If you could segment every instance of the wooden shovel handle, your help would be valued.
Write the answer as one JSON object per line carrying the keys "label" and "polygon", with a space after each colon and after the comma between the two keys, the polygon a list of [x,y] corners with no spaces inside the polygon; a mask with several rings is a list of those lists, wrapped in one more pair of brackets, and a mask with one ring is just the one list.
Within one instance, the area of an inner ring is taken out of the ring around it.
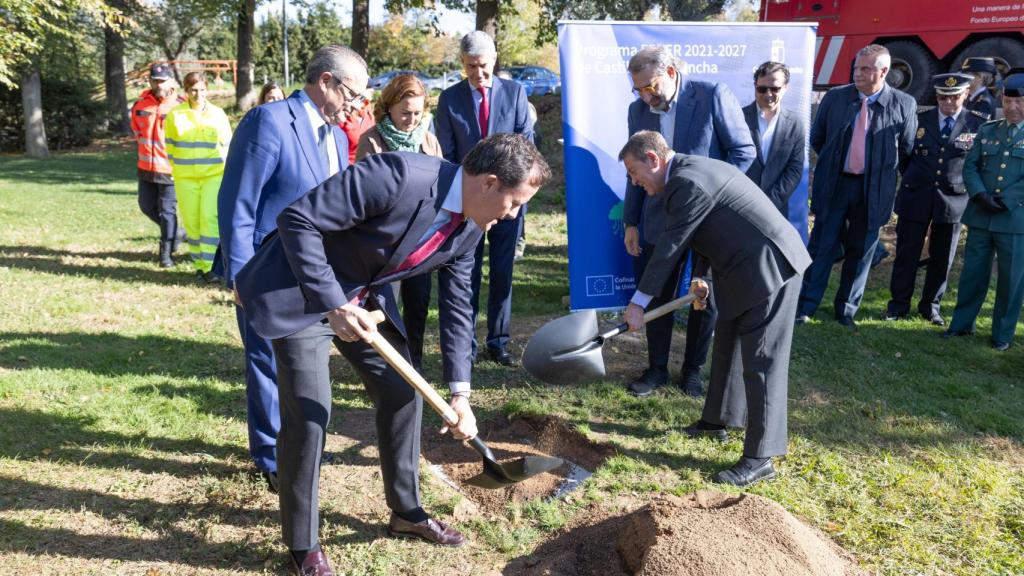
{"label": "wooden shovel handle", "polygon": [[695,295],[689,294],[675,299],[645,313],[643,318],[645,324],[675,310],[679,310],[690,304],[695,300]]}
{"label": "wooden shovel handle", "polygon": [[[459,417],[444,399],[440,395],[392,345],[378,332],[365,339],[426,401],[445,421],[451,427],[458,423]],[[369,313],[375,323],[382,323],[387,318],[381,310],[374,310]]]}

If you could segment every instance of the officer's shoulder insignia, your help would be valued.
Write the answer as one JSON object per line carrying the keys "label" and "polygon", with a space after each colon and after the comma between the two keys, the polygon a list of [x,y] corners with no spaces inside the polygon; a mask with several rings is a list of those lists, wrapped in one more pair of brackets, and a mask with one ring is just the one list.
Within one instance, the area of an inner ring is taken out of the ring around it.
{"label": "officer's shoulder insignia", "polygon": [[993,129],[1002,121],[999,119],[995,119],[993,120],[989,120],[985,122],[982,126],[982,128],[984,128],[989,127]]}
{"label": "officer's shoulder insignia", "polygon": [[920,107],[917,111],[917,114],[922,115],[922,114],[926,114],[927,112],[931,111],[931,108],[921,109]]}
{"label": "officer's shoulder insignia", "polygon": [[970,113],[986,121],[990,120],[991,116],[990,114],[984,113],[977,110],[969,110]]}
{"label": "officer's shoulder insignia", "polygon": [[917,130],[916,134],[916,138],[919,139],[923,138],[925,134],[925,128],[921,127]]}

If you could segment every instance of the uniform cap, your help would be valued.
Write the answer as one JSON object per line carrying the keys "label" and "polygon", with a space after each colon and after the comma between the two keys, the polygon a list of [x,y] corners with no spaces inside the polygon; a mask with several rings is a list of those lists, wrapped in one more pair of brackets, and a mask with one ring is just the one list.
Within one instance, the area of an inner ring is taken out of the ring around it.
{"label": "uniform cap", "polygon": [[173,78],[173,74],[169,65],[163,63],[152,65],[150,72],[150,79],[155,80],[167,80]]}
{"label": "uniform cap", "polygon": [[1018,97],[1024,96],[1024,68],[1012,68],[1005,74],[1003,82],[1003,96]]}
{"label": "uniform cap", "polygon": [[997,70],[995,60],[990,57],[972,57],[965,60],[962,65],[961,72],[971,73],[974,72],[987,72],[994,75],[997,74]]}
{"label": "uniform cap", "polygon": [[932,77],[932,85],[938,95],[957,95],[967,90],[973,77],[966,74],[958,73],[947,73],[945,74],[939,74]]}

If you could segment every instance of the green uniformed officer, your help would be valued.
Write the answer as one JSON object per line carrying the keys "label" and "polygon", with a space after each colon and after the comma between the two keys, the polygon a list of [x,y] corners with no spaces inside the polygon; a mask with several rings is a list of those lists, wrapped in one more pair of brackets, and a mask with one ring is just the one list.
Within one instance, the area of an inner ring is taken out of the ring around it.
{"label": "green uniformed officer", "polygon": [[997,281],[992,323],[992,347],[1000,351],[1007,351],[1012,341],[1024,298],[1024,68],[1013,68],[1005,76],[1002,103],[1005,119],[985,123],[978,131],[974,145],[966,158],[963,170],[964,183],[971,200],[962,219],[968,230],[957,303],[946,337],[973,334],[976,318],[986,297],[990,279],[993,253],[997,264]]}

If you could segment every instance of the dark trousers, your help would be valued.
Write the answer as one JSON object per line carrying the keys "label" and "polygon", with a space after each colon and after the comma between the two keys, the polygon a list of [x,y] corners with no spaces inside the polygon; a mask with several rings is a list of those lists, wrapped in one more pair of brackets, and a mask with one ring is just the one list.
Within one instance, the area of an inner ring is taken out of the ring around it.
{"label": "dark trousers", "polygon": [[407,278],[401,281],[400,288],[402,307],[402,316],[408,338],[408,345],[411,362],[418,370],[422,367],[423,345],[426,321],[428,316],[432,289],[432,271],[420,275]]}
{"label": "dark trousers", "polygon": [[[712,296],[705,310],[696,310],[691,305],[689,313],[683,369],[699,369],[705,364],[714,333],[717,311]],[[649,367],[667,367],[669,359],[674,322],[673,314],[668,314],[645,324],[648,347]],[[651,310],[676,298],[682,269],[681,264],[677,272],[663,288],[662,292],[654,297],[646,309]],[[643,243],[640,257],[635,258],[635,274],[637,279],[642,277],[655,245]]]}
{"label": "dark trousers", "polygon": [[[891,298],[888,304],[888,314],[892,316],[903,316],[909,314],[911,301],[914,292],[919,261],[930,223],[913,221],[899,217],[896,228],[897,237],[896,252],[890,284]],[[919,313],[928,318],[940,314],[940,302],[947,286],[947,278],[953,262],[961,228],[961,223],[940,223],[932,222],[929,249],[929,257],[922,294],[918,307]]]}
{"label": "dark trousers", "polygon": [[[482,268],[485,240],[488,246],[489,278],[487,309],[487,331],[486,344],[489,349],[504,350],[510,338],[511,320],[512,284],[515,247],[523,225],[524,211],[521,210],[515,219],[497,221],[486,234],[486,238],[482,238],[476,249],[474,266],[471,278],[474,327],[480,308],[479,304],[482,278]],[[473,338],[473,353],[475,358],[477,347],[475,338]]]}
{"label": "dark trousers", "polygon": [[177,204],[174,184],[162,184],[146,181],[138,180],[138,204],[142,213],[159,226],[161,242],[172,242],[175,249],[180,240],[181,234],[178,229],[177,214]]}
{"label": "dark trousers", "polygon": [[799,299],[798,314],[813,316],[824,295],[835,259],[841,242],[845,256],[842,263],[840,279],[834,302],[836,318],[854,317],[861,302],[878,240],[879,229],[868,229],[868,209],[862,176],[851,176],[843,174],[839,179],[828,211],[824,214],[817,214],[809,241],[812,263],[805,273]]}
{"label": "dark trousers", "polygon": [[[277,363],[280,394],[281,430],[278,439],[278,474],[280,486],[280,503],[284,542],[291,550],[309,550],[318,543],[319,512],[318,492],[320,465],[332,403],[328,362],[332,342],[358,373],[376,408],[376,428],[382,476],[387,504],[392,511],[407,512],[420,506],[418,466],[419,462],[422,401],[411,386],[366,342],[341,342],[327,323],[317,323],[290,336],[272,341]],[[377,326],[382,335],[408,359],[404,338],[389,321]]]}
{"label": "dark trousers", "polygon": [[244,349],[245,363],[248,436],[250,456],[259,469],[268,472],[277,472],[276,446],[280,427],[280,413],[274,356],[271,341],[257,334],[246,318],[242,308],[236,305],[236,318]]}
{"label": "dark trousers", "polygon": [[715,329],[715,341],[709,385],[701,419],[708,423],[738,427],[746,426],[743,455],[751,457],[769,457],[785,454],[787,450],[787,411],[788,373],[795,314],[802,278],[798,275],[791,278],[774,294],[757,305],[731,319],[719,319]]}

